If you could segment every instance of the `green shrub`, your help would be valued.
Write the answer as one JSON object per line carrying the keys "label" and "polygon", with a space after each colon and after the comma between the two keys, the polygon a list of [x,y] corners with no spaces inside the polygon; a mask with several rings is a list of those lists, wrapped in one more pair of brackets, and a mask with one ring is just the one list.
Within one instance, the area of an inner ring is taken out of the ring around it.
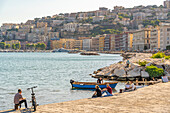
{"label": "green shrub", "polygon": [[149,62],[143,61],[144,62],[139,61],[138,64],[141,66],[147,66],[145,65]]}
{"label": "green shrub", "polygon": [[163,75],[164,74],[164,70],[161,68],[156,68],[158,67],[151,65],[153,66],[147,66],[145,70],[147,72],[148,72],[150,77],[159,77]]}
{"label": "green shrub", "polygon": [[165,56],[165,59],[168,59],[166,60],[170,59],[170,54],[169,56]]}
{"label": "green shrub", "polygon": [[159,53],[153,54],[151,58],[164,58],[165,56],[165,54],[161,52],[157,52]]}

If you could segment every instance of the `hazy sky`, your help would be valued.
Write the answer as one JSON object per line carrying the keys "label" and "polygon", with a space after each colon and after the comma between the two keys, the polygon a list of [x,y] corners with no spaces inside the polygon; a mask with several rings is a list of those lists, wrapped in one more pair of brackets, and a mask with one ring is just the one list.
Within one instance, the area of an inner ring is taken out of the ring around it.
{"label": "hazy sky", "polygon": [[26,20],[35,18],[36,17],[51,16],[55,14],[62,13],[66,13],[84,11],[89,11],[96,10],[100,7],[106,7],[110,9],[114,9],[112,8],[117,5],[119,6],[130,7],[141,5],[145,5],[143,6],[150,5],[163,5],[163,1],[165,0],[0,0],[0,27],[2,23],[17,23],[26,22]]}

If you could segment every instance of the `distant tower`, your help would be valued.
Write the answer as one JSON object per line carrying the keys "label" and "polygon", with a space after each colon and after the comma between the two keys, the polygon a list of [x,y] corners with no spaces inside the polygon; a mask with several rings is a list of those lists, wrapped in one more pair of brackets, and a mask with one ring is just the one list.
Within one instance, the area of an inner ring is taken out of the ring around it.
{"label": "distant tower", "polygon": [[165,2],[164,0],[164,7],[169,8],[170,8],[170,0],[166,0]]}

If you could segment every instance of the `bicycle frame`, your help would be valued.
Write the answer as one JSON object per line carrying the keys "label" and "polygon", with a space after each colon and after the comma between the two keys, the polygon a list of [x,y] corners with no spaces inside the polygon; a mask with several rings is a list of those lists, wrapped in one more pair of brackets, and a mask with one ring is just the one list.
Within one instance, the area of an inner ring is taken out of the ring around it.
{"label": "bicycle frame", "polygon": [[29,90],[31,89],[32,93],[31,92],[32,98],[32,107],[34,107],[34,111],[36,111],[36,107],[37,107],[35,95],[33,88],[37,88],[37,86],[36,86],[26,89]]}

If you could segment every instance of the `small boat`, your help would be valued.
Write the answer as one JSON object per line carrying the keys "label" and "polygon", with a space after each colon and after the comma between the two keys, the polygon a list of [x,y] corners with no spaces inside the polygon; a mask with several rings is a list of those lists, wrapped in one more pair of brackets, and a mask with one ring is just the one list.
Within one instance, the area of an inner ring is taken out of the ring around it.
{"label": "small boat", "polygon": [[75,82],[74,80],[70,80],[70,82],[72,86],[72,88],[76,88],[87,89],[95,89],[95,86],[98,85],[101,89],[106,88],[106,84],[110,84],[108,85],[112,88],[115,88],[118,82],[106,82],[101,84],[94,82]]}

